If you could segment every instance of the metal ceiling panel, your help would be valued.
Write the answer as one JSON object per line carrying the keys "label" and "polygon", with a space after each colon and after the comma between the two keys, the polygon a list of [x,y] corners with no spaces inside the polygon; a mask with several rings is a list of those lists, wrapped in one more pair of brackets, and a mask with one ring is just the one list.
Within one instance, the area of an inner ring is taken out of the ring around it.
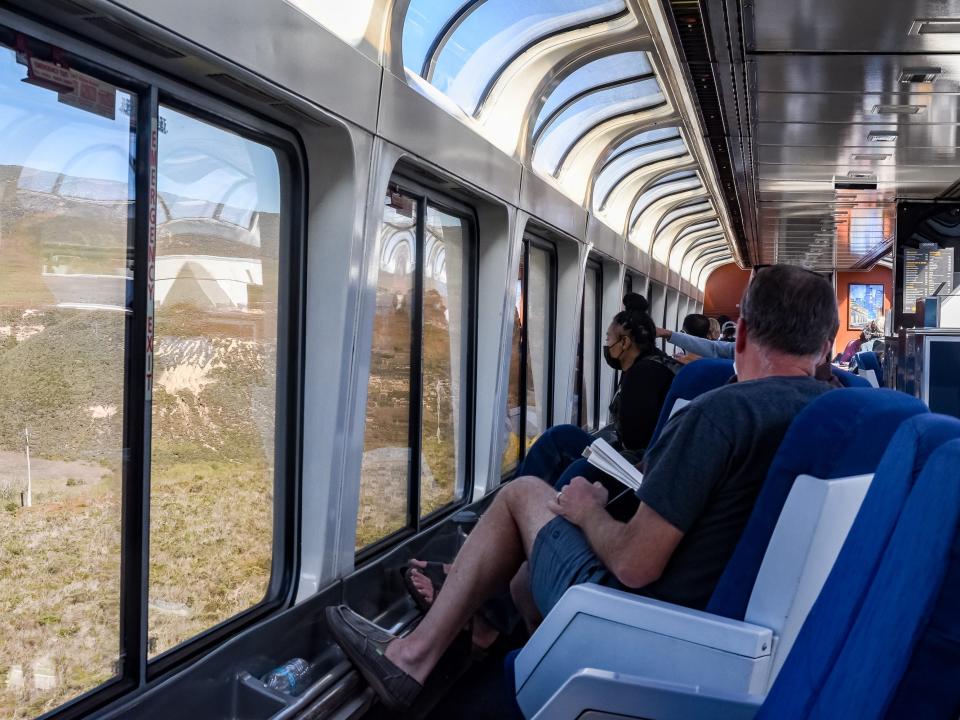
{"label": "metal ceiling panel", "polygon": [[[853,94],[849,93],[780,93],[762,92],[758,94],[757,113],[764,123],[777,122],[803,122],[857,124],[895,124],[899,130],[906,126],[935,124],[956,125],[960,120],[960,109],[957,95],[944,93]],[[886,112],[892,107],[903,108],[904,112]]]}
{"label": "metal ceiling panel", "polygon": [[[899,147],[926,147],[935,148],[956,145],[960,130],[956,125],[905,124],[902,128],[895,123],[876,123],[845,126],[832,124],[781,122],[764,122],[761,117],[756,130],[757,145],[772,145],[846,147],[859,147],[871,151],[880,152]],[[896,142],[872,142],[869,133],[881,131],[897,133]]]}
{"label": "metal ceiling panel", "polygon": [[[758,57],[755,63],[757,88],[758,92],[803,93],[843,92],[858,94],[898,94],[906,92],[941,93],[960,93],[960,56],[945,54],[915,55],[790,55],[766,55]],[[930,82],[903,82],[901,78],[916,77],[919,70],[940,70]]]}
{"label": "metal ceiling panel", "polygon": [[759,164],[801,165],[806,166],[831,165],[845,165],[852,169],[867,169],[900,166],[949,167],[960,167],[960,147],[952,146],[929,148],[902,147],[885,149],[879,148],[863,148],[808,146],[776,146],[768,145],[759,147],[756,159]]}
{"label": "metal ceiling panel", "polygon": [[915,20],[934,18],[960,18],[960,0],[899,0],[879,3],[874,0],[795,0],[786,3],[782,0],[754,0],[754,42],[747,50],[805,52],[924,53],[951,52],[957,49],[956,33],[928,33],[915,27]]}

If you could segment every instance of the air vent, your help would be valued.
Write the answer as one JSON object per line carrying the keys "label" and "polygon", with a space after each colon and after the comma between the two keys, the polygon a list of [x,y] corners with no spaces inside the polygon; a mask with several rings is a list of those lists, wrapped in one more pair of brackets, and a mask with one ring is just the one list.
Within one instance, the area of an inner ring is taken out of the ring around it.
{"label": "air vent", "polygon": [[884,153],[858,153],[852,155],[851,159],[855,161],[880,162],[889,159],[892,155]]}
{"label": "air vent", "polygon": [[164,45],[144,36],[125,25],[106,17],[88,17],[85,21],[127,43],[165,59],[176,59],[186,57],[183,53]]}
{"label": "air vent", "polygon": [[898,81],[903,84],[922,83],[933,83],[943,72],[941,67],[913,67],[911,68],[904,68],[901,73]]}
{"label": "air vent", "polygon": [[868,142],[875,143],[887,143],[896,142],[898,138],[898,133],[894,131],[871,131],[868,136]]}
{"label": "air vent", "polygon": [[207,77],[237,92],[262,102],[269,102],[273,100],[271,96],[248,84],[229,75],[223,73],[209,74]]}
{"label": "air vent", "polygon": [[904,114],[910,115],[919,113],[927,107],[923,105],[907,104],[878,104],[873,106],[872,114],[877,115]]}
{"label": "air vent", "polygon": [[908,34],[912,35],[949,34],[956,34],[960,33],[960,18],[922,18],[914,21],[911,26]]}

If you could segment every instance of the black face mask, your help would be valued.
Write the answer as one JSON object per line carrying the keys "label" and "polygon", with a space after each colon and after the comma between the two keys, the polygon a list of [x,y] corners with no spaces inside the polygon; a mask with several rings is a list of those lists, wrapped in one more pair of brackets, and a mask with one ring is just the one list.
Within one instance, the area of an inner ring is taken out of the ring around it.
{"label": "black face mask", "polygon": [[602,348],[603,352],[603,357],[608,366],[615,370],[621,370],[620,358],[615,358],[611,355],[610,348],[611,346],[604,345]]}

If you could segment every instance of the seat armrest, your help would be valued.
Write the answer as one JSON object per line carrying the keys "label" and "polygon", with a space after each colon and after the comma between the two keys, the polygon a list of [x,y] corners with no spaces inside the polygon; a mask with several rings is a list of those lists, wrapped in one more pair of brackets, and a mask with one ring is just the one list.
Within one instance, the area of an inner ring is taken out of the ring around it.
{"label": "seat armrest", "polygon": [[698,686],[666,682],[656,679],[592,669],[584,669],[571,676],[537,713],[529,717],[533,720],[574,720],[589,712],[626,718],[642,718],[646,720],[753,720],[763,701],[763,696],[702,691]]}
{"label": "seat armrest", "polygon": [[529,714],[535,712],[577,671],[586,668],[633,674],[731,692],[756,693],[765,688],[770,669],[773,635],[769,629],[591,584],[570,587],[517,657],[514,668],[518,704]]}

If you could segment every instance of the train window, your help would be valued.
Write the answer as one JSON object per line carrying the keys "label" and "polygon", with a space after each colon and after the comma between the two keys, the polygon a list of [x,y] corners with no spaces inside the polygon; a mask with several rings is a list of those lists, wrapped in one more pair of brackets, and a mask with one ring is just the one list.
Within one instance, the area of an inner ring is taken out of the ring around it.
{"label": "train window", "polygon": [[51,48],[0,28],[0,264],[0,501],[0,572],[2,592],[0,620],[0,717],[34,717],[116,676],[120,646],[121,522],[125,410],[126,331],[130,310],[127,290],[132,279],[133,153],[137,96],[76,64],[72,78],[97,91],[95,104],[86,104],[75,92],[49,84],[58,67],[51,60]]}
{"label": "train window", "polygon": [[602,297],[602,269],[599,263],[591,260],[586,267],[582,308],[580,341],[578,353],[577,410],[576,415],[578,424],[585,429],[597,429],[599,425],[599,366],[601,350],[601,334],[604,328],[601,327]]}
{"label": "train window", "polygon": [[555,288],[555,256],[553,247],[528,239],[524,239],[516,291],[507,404],[506,426],[507,436],[501,470],[504,476],[509,475],[522,460],[529,445],[549,426],[552,410],[552,311]]}
{"label": "train window", "polygon": [[155,380],[152,413],[152,431],[149,594],[149,653],[158,654],[254,605],[265,598],[272,568],[275,410],[277,379],[278,268],[280,240],[281,171],[275,149],[167,107],[159,108],[163,132],[159,135],[154,364]]}
{"label": "train window", "polygon": [[387,193],[380,237],[380,256],[367,408],[356,546],[359,550],[401,530],[418,527],[420,519],[463,499],[466,492],[472,394],[471,368],[473,261],[472,225],[466,217],[441,208],[421,196],[392,187]]}

